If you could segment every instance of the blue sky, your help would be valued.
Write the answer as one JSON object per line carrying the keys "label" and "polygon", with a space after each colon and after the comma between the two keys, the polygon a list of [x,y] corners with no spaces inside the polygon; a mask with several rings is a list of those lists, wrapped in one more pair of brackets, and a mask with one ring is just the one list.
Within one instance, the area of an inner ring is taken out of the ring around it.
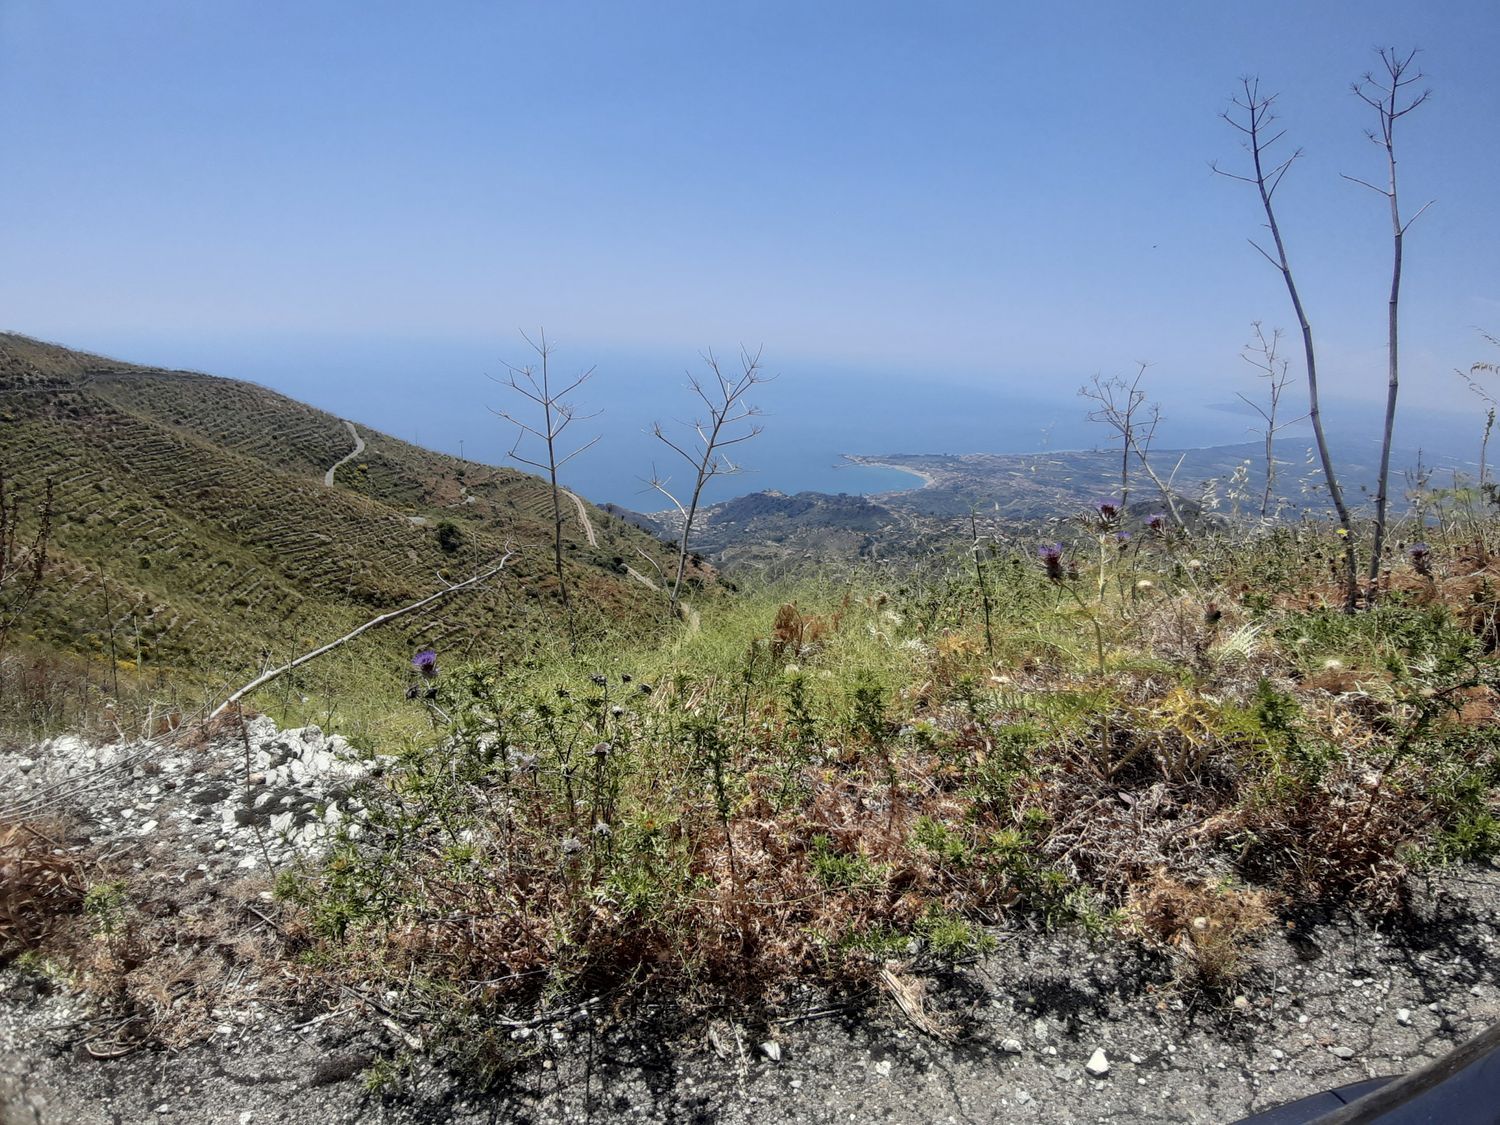
{"label": "blue sky", "polygon": [[1475,328],[1500,332],[1500,6],[1491,1],[1262,3],[578,3],[88,2],[5,0],[0,9],[0,327],[152,362],[187,365],[299,387],[287,357],[305,356],[308,388],[333,369],[381,374],[381,394],[399,394],[400,372],[368,364],[380,341],[416,367],[425,347],[475,370],[408,371],[410,379],[482,379],[481,357],[519,357],[517,329],[544,325],[577,364],[653,372],[675,390],[700,348],[760,344],[782,379],[853,380],[865,374],[1071,396],[1083,378],[1151,361],[1154,393],[1224,401],[1248,384],[1238,353],[1253,320],[1293,327],[1278,277],[1247,244],[1262,222],[1251,190],[1210,174],[1209,160],[1238,161],[1237,139],[1218,118],[1241,74],[1259,73],[1305,157],[1277,197],[1333,397],[1382,395],[1389,235],[1382,199],[1338,176],[1380,177],[1380,152],[1361,135],[1374,118],[1347,90],[1384,45],[1419,48],[1434,94],[1398,134],[1405,201],[1438,200],[1409,235],[1403,326],[1408,384],[1426,406],[1468,407],[1472,401],[1452,370],[1488,356]]}

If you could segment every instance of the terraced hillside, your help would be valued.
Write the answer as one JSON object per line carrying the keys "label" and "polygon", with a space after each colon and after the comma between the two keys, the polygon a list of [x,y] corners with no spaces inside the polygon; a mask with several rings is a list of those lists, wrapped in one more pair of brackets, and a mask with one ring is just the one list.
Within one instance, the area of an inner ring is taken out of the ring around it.
{"label": "terraced hillside", "polygon": [[[500,579],[393,630],[384,644],[393,650],[424,644],[514,652],[560,619],[560,604],[552,571],[550,490],[536,477],[439,455],[355,424],[366,448],[337,468],[331,488],[323,483],[326,472],[355,448],[346,421],[253,384],[195,373],[142,367],[0,333],[0,468],[21,492],[37,498],[50,477],[55,487],[53,566],[20,640],[103,655],[147,667],[208,671],[226,678],[426,594],[486,566],[512,544],[519,553]],[[664,557],[657,541],[591,506],[567,503],[565,529],[569,581],[585,628],[625,626],[661,615],[661,600],[626,571],[627,562],[643,567],[639,552]],[[578,517],[582,510],[593,523],[594,545]]]}

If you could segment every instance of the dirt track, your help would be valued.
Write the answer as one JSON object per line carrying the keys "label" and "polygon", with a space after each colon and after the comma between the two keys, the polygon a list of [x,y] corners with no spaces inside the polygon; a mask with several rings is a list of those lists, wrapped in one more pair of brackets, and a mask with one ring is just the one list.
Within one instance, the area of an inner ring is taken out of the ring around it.
{"label": "dirt track", "polygon": [[363,453],[366,445],[363,439],[352,422],[345,420],[344,424],[348,429],[355,442],[355,446],[353,450],[337,461],[326,471],[323,482],[326,487],[333,487],[335,475],[338,468]]}

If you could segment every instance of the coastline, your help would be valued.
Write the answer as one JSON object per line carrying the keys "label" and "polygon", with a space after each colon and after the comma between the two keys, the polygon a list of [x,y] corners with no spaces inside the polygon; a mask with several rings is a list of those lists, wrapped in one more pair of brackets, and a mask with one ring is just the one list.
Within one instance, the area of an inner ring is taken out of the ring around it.
{"label": "coastline", "polygon": [[921,490],[933,487],[937,484],[937,477],[926,471],[864,455],[845,454],[840,455],[848,462],[866,467],[887,469],[917,478],[922,483],[910,487],[892,489],[869,495],[890,495]]}

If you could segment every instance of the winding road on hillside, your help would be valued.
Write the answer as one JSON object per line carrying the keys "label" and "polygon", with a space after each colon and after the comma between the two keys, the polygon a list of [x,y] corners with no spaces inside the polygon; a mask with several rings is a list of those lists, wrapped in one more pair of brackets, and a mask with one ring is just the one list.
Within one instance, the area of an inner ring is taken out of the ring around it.
{"label": "winding road on hillside", "polygon": [[561,490],[572,500],[576,507],[578,518],[584,530],[589,546],[597,548],[598,544],[595,530],[588,516],[585,504],[581,497],[569,490]]}
{"label": "winding road on hillside", "polygon": [[[568,490],[561,490],[572,500],[576,507],[579,521],[583,527],[589,546],[597,548],[598,544],[596,533],[588,515],[585,503],[578,495]],[[630,566],[625,564],[624,570],[631,577],[652,590],[659,590],[658,585],[651,578]]]}
{"label": "winding road on hillside", "polygon": [[[323,482],[326,487],[333,487],[336,470],[344,464],[357,457],[365,450],[366,445],[363,439],[352,422],[345,420],[344,424],[348,429],[355,442],[355,446],[352,451],[337,461],[326,471]],[[589,534],[592,540],[592,533]]]}

